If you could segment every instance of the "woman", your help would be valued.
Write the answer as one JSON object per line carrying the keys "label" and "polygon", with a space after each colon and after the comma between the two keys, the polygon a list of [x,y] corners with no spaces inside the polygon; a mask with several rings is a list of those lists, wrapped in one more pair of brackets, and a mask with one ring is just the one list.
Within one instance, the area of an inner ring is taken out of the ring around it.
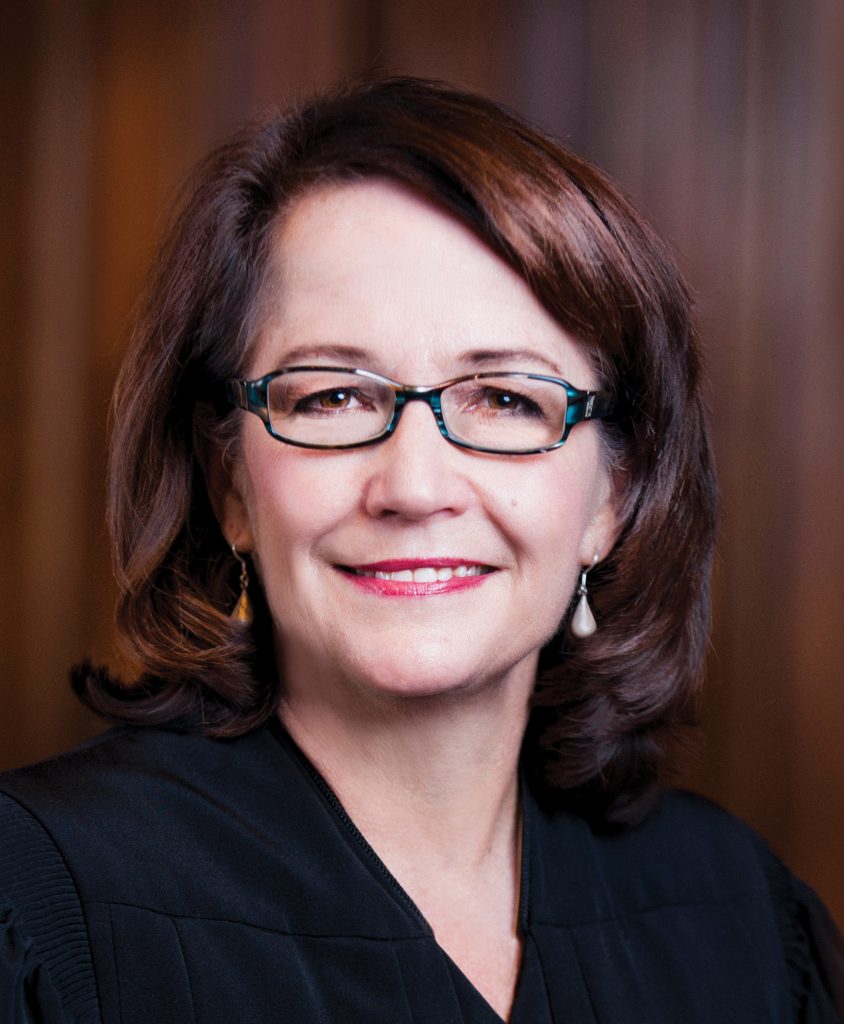
{"label": "woman", "polygon": [[430,82],[388,79],[347,89],[246,133],[206,162],[163,253],[115,396],[110,517],[119,579],[118,633],[137,682],[125,688],[86,668],[76,676],[81,698],[124,726],[54,762],[7,775],[2,785],[5,1020],[200,1021],[834,1021],[839,950],[834,928],[815,899],[746,828],[700,800],[658,790],[675,730],[689,719],[706,645],[716,498],[687,293],[662,243],[597,171],[491,102]]}

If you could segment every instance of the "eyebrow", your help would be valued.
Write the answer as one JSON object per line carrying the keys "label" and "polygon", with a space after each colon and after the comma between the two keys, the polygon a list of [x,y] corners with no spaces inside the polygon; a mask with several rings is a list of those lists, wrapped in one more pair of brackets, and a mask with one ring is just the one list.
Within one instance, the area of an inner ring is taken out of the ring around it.
{"label": "eyebrow", "polygon": [[533,349],[521,348],[516,349],[508,348],[500,349],[479,349],[465,353],[460,357],[459,361],[473,367],[482,367],[500,365],[501,363],[526,362],[540,363],[554,375],[559,377],[560,371],[559,366],[547,356]]}
{"label": "eyebrow", "polygon": [[331,344],[310,344],[298,346],[284,353],[283,358],[280,365],[289,366],[305,363],[315,359],[329,359],[334,361],[339,365],[364,367],[365,362],[371,362],[374,354],[363,348],[353,346],[329,343]]}
{"label": "eyebrow", "polygon": [[[385,373],[385,368],[379,365],[381,361],[372,351],[362,347],[332,343],[318,344],[299,345],[283,354],[279,367],[300,365],[315,360],[331,360],[337,365],[369,369]],[[554,376],[560,376],[560,368],[553,360],[539,351],[528,348],[491,348],[471,350],[460,354],[455,362],[469,369],[497,368],[506,363],[539,363]]]}

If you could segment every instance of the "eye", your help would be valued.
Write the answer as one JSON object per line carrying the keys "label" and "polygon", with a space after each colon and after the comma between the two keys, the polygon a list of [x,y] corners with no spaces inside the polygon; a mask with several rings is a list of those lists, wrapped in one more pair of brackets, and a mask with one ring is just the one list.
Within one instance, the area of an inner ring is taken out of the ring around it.
{"label": "eye", "polygon": [[333,413],[367,407],[359,391],[352,388],[331,388],[304,395],[297,400],[293,408],[293,413],[306,415],[310,414]]}
{"label": "eye", "polygon": [[334,390],[321,392],[312,397],[312,401],[316,403],[319,407],[329,409],[346,408],[351,404],[353,396],[350,391],[344,390]]}
{"label": "eye", "polygon": [[544,413],[540,406],[530,398],[513,390],[487,386],[480,390],[473,404],[475,411],[481,412],[488,411],[495,413],[505,413],[511,415],[537,417],[542,417]]}

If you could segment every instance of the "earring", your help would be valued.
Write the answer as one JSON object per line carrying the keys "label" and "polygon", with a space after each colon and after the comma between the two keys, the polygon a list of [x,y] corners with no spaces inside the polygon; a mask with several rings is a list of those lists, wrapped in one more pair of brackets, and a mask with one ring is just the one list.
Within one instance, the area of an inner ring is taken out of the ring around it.
{"label": "earring", "polygon": [[577,593],[579,598],[569,624],[569,629],[573,636],[579,639],[584,639],[594,634],[597,628],[597,624],[588,601],[587,582],[587,574],[598,563],[598,556],[596,553],[591,566],[582,568],[580,582]]}
{"label": "earring", "polygon": [[240,563],[241,570],[240,575],[240,594],[234,608],[229,616],[229,620],[245,627],[251,626],[253,619],[253,614],[248,595],[249,578],[246,561],[238,552],[233,543],[231,549],[234,556]]}

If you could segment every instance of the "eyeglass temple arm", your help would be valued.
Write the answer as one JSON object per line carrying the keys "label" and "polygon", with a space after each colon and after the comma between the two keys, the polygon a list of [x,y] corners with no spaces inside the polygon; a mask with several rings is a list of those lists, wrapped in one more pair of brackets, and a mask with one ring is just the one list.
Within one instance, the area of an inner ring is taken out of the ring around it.
{"label": "eyeglass temple arm", "polygon": [[249,410],[249,399],[247,394],[246,381],[238,379],[230,379],[225,382],[225,396],[228,402],[237,407],[244,409]]}
{"label": "eyeglass temple arm", "polygon": [[585,391],[576,398],[570,401],[566,418],[567,423],[574,424],[586,420],[604,418],[611,413],[614,405],[612,393],[607,390]]}
{"label": "eyeglass temple arm", "polygon": [[236,407],[256,413],[267,424],[269,417],[266,398],[266,390],[264,386],[265,379],[254,381],[239,379],[230,379],[225,382],[225,391],[227,400]]}

